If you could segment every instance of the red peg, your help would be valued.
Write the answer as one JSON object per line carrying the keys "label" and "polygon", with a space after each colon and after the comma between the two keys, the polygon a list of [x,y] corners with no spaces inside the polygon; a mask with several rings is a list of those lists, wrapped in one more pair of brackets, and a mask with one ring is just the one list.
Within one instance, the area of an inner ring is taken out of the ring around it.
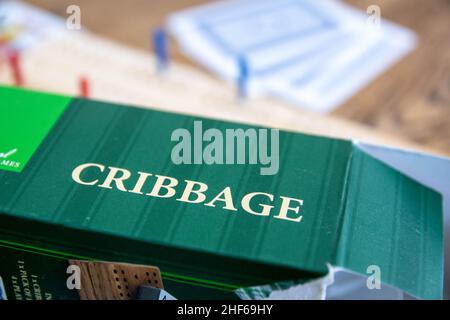
{"label": "red peg", "polygon": [[23,86],[24,81],[23,80],[23,75],[21,67],[20,54],[18,51],[13,51],[8,53],[8,59],[15,85],[18,86]]}
{"label": "red peg", "polygon": [[79,78],[79,88],[81,97],[85,97],[85,98],[89,97],[90,93],[89,82],[87,78],[83,76]]}

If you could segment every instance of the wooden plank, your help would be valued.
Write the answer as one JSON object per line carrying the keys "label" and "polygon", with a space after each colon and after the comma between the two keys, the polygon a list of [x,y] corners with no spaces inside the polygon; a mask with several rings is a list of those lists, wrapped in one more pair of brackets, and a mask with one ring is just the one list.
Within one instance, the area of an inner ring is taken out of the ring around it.
{"label": "wooden plank", "polygon": [[[387,133],[398,136],[434,150],[439,150],[444,154],[450,154],[450,40],[450,2],[445,0],[424,1],[420,0],[347,0],[352,4],[364,10],[370,5],[380,5],[382,17],[409,27],[419,34],[419,46],[417,50],[390,69],[334,112],[334,116],[358,122],[382,130]],[[82,9],[82,21],[85,26],[99,34],[148,51],[150,29],[164,22],[164,17],[171,12],[207,1],[205,0],[163,0],[156,1],[136,0],[131,4],[125,1],[108,2],[106,11],[106,4],[97,1],[77,0]],[[69,0],[28,0],[28,2],[39,5],[65,17],[67,5],[74,3]],[[173,42],[171,55],[178,61],[194,65],[190,60],[183,56]]]}
{"label": "wooden plank", "polygon": [[[396,136],[384,134],[363,126],[330,116],[326,117],[288,105],[279,100],[266,97],[251,99],[243,103],[238,103],[233,88],[190,67],[173,62],[168,73],[162,76],[154,72],[154,58],[152,54],[117,44],[86,32],[69,32],[65,35],[45,42],[26,51],[22,59],[26,87],[41,90],[73,95],[79,94],[78,81],[80,76],[87,75],[91,83],[91,98],[146,107],[155,107],[159,109],[272,127],[340,138],[353,139],[405,148],[426,150],[432,152],[438,151],[421,147]],[[12,83],[12,77],[6,67],[0,71],[0,83]]]}

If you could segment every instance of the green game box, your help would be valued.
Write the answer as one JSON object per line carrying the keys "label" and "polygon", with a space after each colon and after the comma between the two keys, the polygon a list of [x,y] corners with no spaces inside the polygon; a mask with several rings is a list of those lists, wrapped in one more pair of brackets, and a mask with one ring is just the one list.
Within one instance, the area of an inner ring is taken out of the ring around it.
{"label": "green game box", "polygon": [[[165,290],[178,299],[245,298],[309,298],[305,290],[312,283],[316,291],[314,298],[324,297],[326,286],[331,285],[333,272],[341,270],[367,278],[369,270],[378,270],[382,285],[400,290],[413,297],[424,299],[441,299],[443,292],[443,208],[440,194],[367,153],[356,142],[265,128],[123,105],[0,86],[0,296],[4,299],[79,299],[77,289],[69,289],[67,283],[69,259],[124,262],[156,266],[160,268]],[[222,138],[236,138],[240,133],[245,145],[235,142],[231,149],[219,148]],[[252,157],[256,151],[277,156],[277,163],[268,164],[267,158]],[[274,144],[263,145],[263,135]],[[228,132],[239,132],[235,137]]]}

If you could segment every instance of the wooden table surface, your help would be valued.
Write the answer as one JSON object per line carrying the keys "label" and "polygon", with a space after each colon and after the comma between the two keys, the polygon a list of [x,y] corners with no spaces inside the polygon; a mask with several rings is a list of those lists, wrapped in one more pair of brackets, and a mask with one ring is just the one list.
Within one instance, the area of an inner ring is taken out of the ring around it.
{"label": "wooden table surface", "polygon": [[[441,151],[450,156],[450,0],[349,0],[348,2],[364,10],[371,4],[380,5],[382,17],[401,24],[415,31],[419,37],[419,46],[414,52],[402,60],[358,93],[342,106],[335,110],[332,114],[378,128],[388,133],[393,133],[418,143]],[[27,2],[40,6],[62,16],[66,16],[66,7],[71,4],[78,4],[81,8],[81,18],[83,26],[98,34],[133,46],[150,50],[150,33],[153,27],[161,25],[170,12],[205,2],[204,0],[131,0],[127,1],[97,0],[27,0]],[[171,47],[171,55],[180,62],[192,64],[187,58],[182,56],[174,43]]]}

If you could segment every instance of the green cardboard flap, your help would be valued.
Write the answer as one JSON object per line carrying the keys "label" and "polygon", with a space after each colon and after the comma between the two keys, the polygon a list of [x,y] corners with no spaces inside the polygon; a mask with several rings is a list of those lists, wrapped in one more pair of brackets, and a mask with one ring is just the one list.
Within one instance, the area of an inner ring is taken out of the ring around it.
{"label": "green cardboard flap", "polygon": [[341,231],[335,265],[366,275],[367,267],[374,265],[380,268],[382,281],[394,287],[400,288],[413,296],[434,299],[442,297],[443,279],[443,240],[442,199],[441,195],[398,172],[360,150],[355,146],[353,150]]}
{"label": "green cardboard flap", "polygon": [[[291,280],[307,280],[328,273],[327,263],[364,274],[369,265],[380,265],[382,281],[422,298],[439,298],[442,294],[443,245],[441,196],[368,155],[350,141],[279,131],[279,171],[274,175],[261,175],[259,166],[252,165],[176,164],[171,161],[171,153],[175,143],[170,140],[174,130],[182,127],[194,133],[197,121],[201,121],[203,130],[214,128],[220,131],[255,128],[247,125],[82,99],[72,98],[67,103],[20,173],[0,168],[0,240],[9,241],[101,259],[123,260],[156,265],[167,273],[205,283],[215,282],[226,283],[228,289]],[[41,116],[61,101],[50,94],[0,87],[0,114],[10,106],[20,104],[22,109],[41,107]],[[187,184],[186,180],[201,182],[208,186],[203,203],[177,202]],[[277,218],[283,204],[283,197],[302,199],[301,222]],[[148,195],[156,183],[157,175],[176,179],[175,195],[165,198]],[[261,210],[263,205],[272,206],[268,215],[253,214],[243,209],[242,199],[253,191],[273,195],[273,201],[266,196],[253,197],[252,209]],[[116,168],[126,170],[130,174],[121,187],[114,183],[104,188],[109,173]],[[229,188],[235,210],[231,210],[219,201],[214,207],[205,205],[225,189]],[[95,183],[81,185],[73,177],[74,170],[85,164],[94,164],[81,173],[79,179]],[[149,175],[140,192],[134,192],[143,173]],[[19,132],[22,128],[20,124],[8,130]]]}

